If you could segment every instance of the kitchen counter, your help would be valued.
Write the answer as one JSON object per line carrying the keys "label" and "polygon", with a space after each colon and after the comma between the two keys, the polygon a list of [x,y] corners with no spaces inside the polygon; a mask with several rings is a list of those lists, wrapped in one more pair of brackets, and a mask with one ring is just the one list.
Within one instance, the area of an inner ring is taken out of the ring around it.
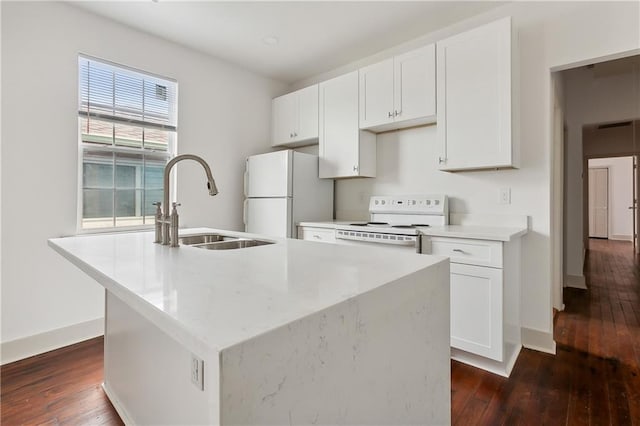
{"label": "kitchen counter", "polygon": [[432,236],[461,238],[487,240],[509,242],[524,235],[529,231],[525,228],[488,226],[464,225],[447,225],[445,226],[421,227],[418,228],[423,235]]}
{"label": "kitchen counter", "polygon": [[[389,253],[376,248],[355,248],[295,240],[273,239],[274,244],[242,249],[213,251],[186,246],[175,248],[154,244],[152,232],[137,232],[50,239],[49,245],[105,287],[107,296],[105,343],[105,389],[126,423],[190,422],[215,424],[232,423],[341,423],[375,422],[398,423],[448,423],[450,414],[449,391],[448,259],[438,257]],[[204,392],[189,382],[190,355],[205,361]],[[213,232],[242,236],[246,234],[208,229],[181,230],[181,234]],[[147,362],[159,368],[147,371],[140,367]],[[158,375],[167,374],[172,378],[159,382]]]}

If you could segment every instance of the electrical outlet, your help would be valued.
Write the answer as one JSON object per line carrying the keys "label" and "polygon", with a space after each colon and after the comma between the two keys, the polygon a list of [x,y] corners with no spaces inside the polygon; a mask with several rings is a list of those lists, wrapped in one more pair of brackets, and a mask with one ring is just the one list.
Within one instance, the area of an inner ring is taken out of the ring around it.
{"label": "electrical outlet", "polygon": [[191,354],[191,380],[194,385],[200,390],[204,391],[204,361],[193,354]]}
{"label": "electrical outlet", "polygon": [[510,188],[501,188],[499,194],[499,204],[510,204],[511,202],[511,193]]}

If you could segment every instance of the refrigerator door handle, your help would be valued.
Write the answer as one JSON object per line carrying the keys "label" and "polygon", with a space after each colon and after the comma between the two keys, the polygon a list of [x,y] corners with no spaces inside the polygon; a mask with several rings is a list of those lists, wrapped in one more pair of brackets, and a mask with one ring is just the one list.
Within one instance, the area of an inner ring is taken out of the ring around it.
{"label": "refrigerator door handle", "polygon": [[243,222],[245,225],[245,229],[246,231],[247,219],[247,209],[248,199],[245,199],[243,203]]}

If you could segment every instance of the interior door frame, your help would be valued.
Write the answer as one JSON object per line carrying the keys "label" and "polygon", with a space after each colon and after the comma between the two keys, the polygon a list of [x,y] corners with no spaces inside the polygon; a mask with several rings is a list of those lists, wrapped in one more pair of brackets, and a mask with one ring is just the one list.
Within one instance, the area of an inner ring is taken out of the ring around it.
{"label": "interior door frame", "polygon": [[[584,250],[588,250],[589,232],[588,226],[589,210],[588,212],[589,204],[588,174],[585,179],[583,175],[583,237]],[[588,163],[590,159],[608,158],[631,157],[635,157],[636,155],[640,155],[640,152],[631,152],[627,153],[619,153],[591,155],[583,155],[583,171],[589,169]],[[636,220],[636,227],[640,222],[637,222],[638,212],[636,208],[635,222]],[[638,233],[638,230],[636,229],[636,234]]]}
{"label": "interior door frame", "polygon": [[632,157],[633,159],[633,166],[632,175],[633,199],[629,207],[633,212],[633,235],[630,237],[633,242],[633,251],[636,255],[640,253],[640,245],[638,242],[638,227],[640,224],[640,209],[638,209],[638,191],[640,191],[640,174],[638,168],[639,157],[637,154]]}
{"label": "interior door frame", "polygon": [[[549,296],[552,308],[564,310],[563,295],[563,289],[566,285],[565,280],[565,255],[564,251],[565,243],[564,239],[565,227],[565,206],[566,202],[564,193],[566,172],[564,164],[566,137],[566,131],[561,138],[554,135],[558,128],[565,127],[565,110],[555,115],[554,110],[558,97],[563,100],[563,90],[556,87],[561,71],[600,62],[615,60],[640,54],[640,48],[630,49],[631,50],[610,52],[600,56],[583,58],[579,60],[554,65],[548,68],[548,76],[550,95],[546,105],[549,115],[550,122],[548,135],[551,170],[551,204],[550,212],[558,212],[557,216],[551,213],[550,236],[551,241],[550,260],[550,271],[551,287]],[[549,312],[551,322],[553,319],[553,312]],[[640,139],[640,135],[635,135],[634,140]],[[560,119],[562,123],[555,123]]]}

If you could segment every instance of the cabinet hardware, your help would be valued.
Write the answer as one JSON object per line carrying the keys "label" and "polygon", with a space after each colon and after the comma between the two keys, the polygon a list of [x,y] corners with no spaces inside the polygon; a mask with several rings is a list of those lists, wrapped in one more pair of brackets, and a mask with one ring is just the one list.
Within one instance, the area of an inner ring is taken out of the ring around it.
{"label": "cabinet hardware", "polygon": [[394,116],[397,116],[401,114],[401,109],[400,111],[396,110],[395,112],[394,110]]}
{"label": "cabinet hardware", "polygon": [[358,166],[354,165],[353,167],[353,171],[356,172],[358,171]]}
{"label": "cabinet hardware", "polygon": [[466,252],[461,249],[455,248],[457,249],[454,249],[451,251],[464,254]]}
{"label": "cabinet hardware", "polygon": [[446,162],[446,158],[440,157],[438,157],[439,164],[444,164]]}
{"label": "cabinet hardware", "polygon": [[321,237],[318,235],[314,235],[312,236],[316,239],[320,239]]}
{"label": "cabinet hardware", "polygon": [[294,137],[293,133],[290,133],[290,138],[293,138]]}
{"label": "cabinet hardware", "polygon": [[392,112],[388,112],[388,117],[391,118],[393,117],[393,113]]}

